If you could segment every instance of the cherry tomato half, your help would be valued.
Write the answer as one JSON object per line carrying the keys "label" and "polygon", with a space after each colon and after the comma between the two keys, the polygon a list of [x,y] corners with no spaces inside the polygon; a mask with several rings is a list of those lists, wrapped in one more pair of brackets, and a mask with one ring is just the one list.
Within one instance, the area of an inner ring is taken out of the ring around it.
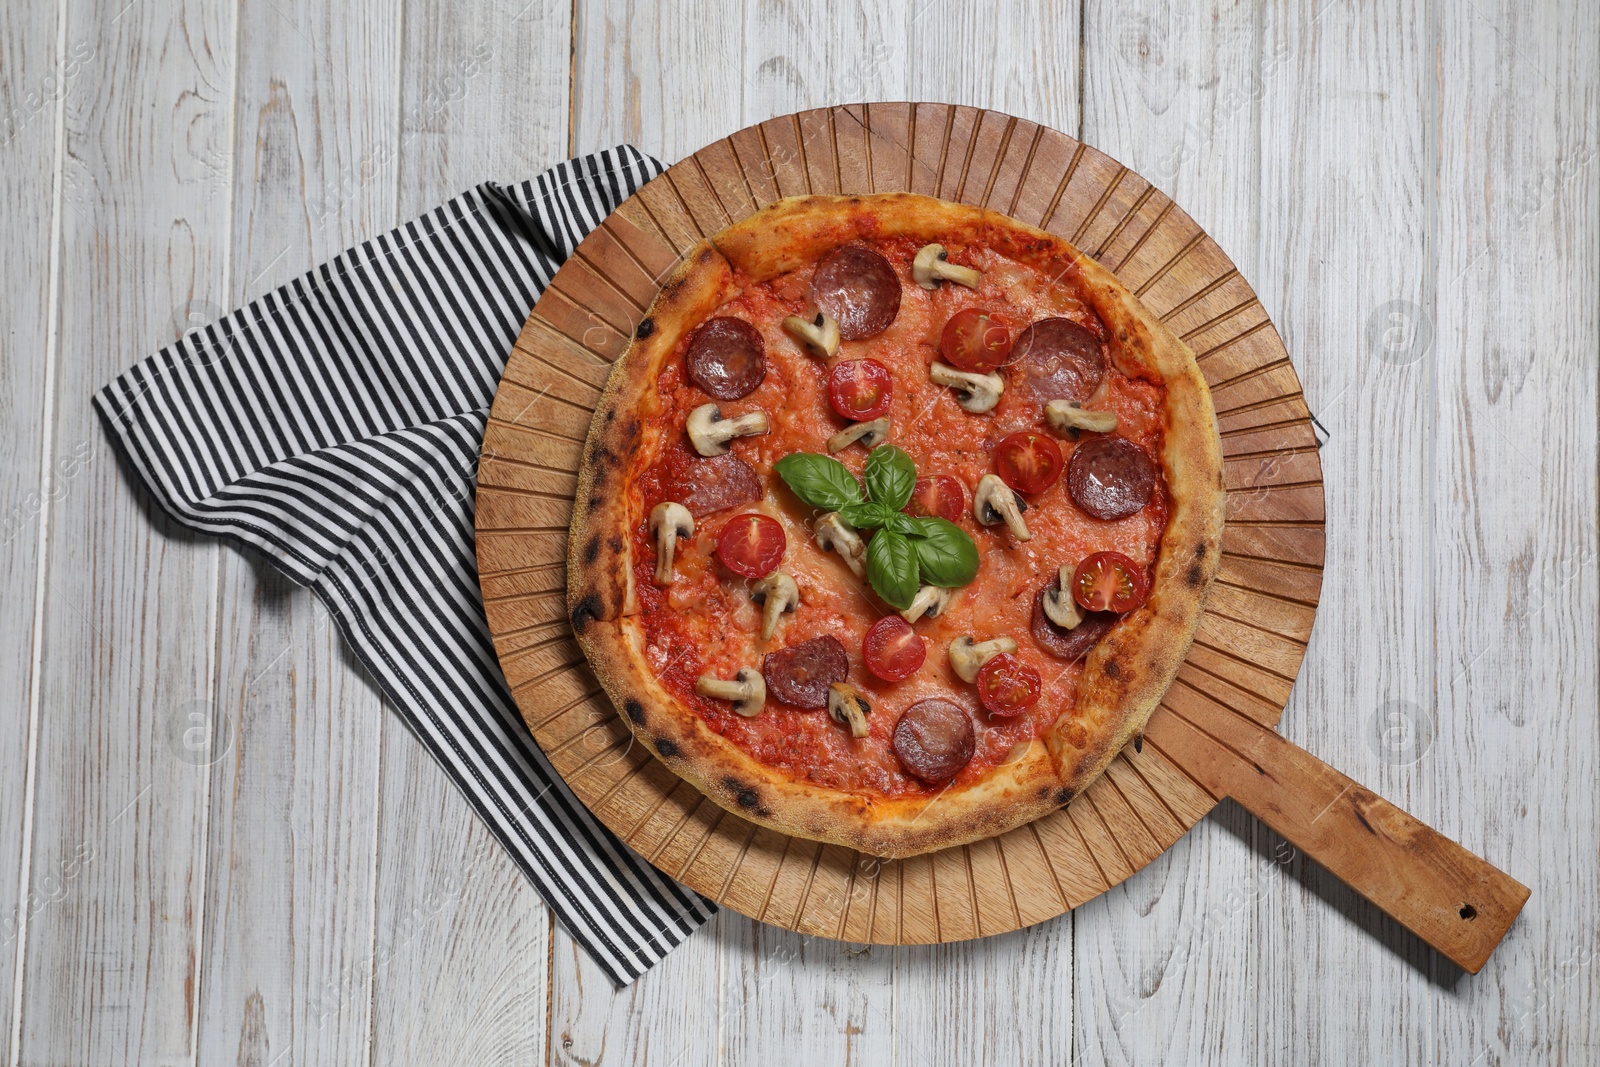
{"label": "cherry tomato half", "polygon": [[962,483],[954,477],[946,475],[935,475],[916,479],[911,499],[903,510],[910,515],[940,517],[956,523],[966,510],[966,495]]}
{"label": "cherry tomato half", "polygon": [[1039,432],[1026,430],[1011,434],[1001,441],[996,451],[996,470],[1004,484],[1018,492],[1029,494],[1042,492],[1056,482],[1062,473],[1063,459],[1058,445],[1049,437]]}
{"label": "cherry tomato half", "polygon": [[992,715],[1006,717],[1020,714],[1037,703],[1041,690],[1041,678],[1038,671],[1013,654],[1001,653],[989,659],[979,671],[976,682],[980,703]]}
{"label": "cherry tomato half", "polygon": [[841,361],[835,365],[830,375],[828,389],[831,406],[841,417],[855,421],[866,421],[878,418],[890,410],[892,383],[890,371],[881,362],[868,358]]}
{"label": "cherry tomato half", "polygon": [[986,310],[969,307],[957,312],[946,324],[941,335],[940,350],[945,362],[963,371],[986,373],[1001,365],[1010,353],[1012,341],[1009,329],[1001,320]]}
{"label": "cherry tomato half", "polygon": [[903,681],[917,671],[924,662],[926,651],[922,640],[914,631],[911,625],[897,615],[889,615],[880,619],[870,627],[864,638],[863,659],[868,671],[878,678],[890,682]]}
{"label": "cherry tomato half", "polygon": [[756,579],[763,578],[777,568],[786,550],[786,536],[781,525],[770,517],[754,513],[747,513],[733,517],[721,529],[717,544],[717,554],[723,565],[738,575]]}
{"label": "cherry tomato half", "polygon": [[1142,604],[1148,595],[1148,583],[1143,569],[1126,555],[1111,550],[1088,555],[1077,567],[1072,578],[1072,594],[1077,603],[1087,611],[1129,612]]}

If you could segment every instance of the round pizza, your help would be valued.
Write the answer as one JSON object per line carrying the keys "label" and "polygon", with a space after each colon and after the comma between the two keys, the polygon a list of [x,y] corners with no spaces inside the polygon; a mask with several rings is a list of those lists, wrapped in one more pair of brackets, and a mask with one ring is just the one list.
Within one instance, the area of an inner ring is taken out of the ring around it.
{"label": "round pizza", "polygon": [[695,247],[665,284],[609,377],[585,446],[568,549],[568,610],[580,647],[639,742],[715,802],[740,816],[783,832],[884,856],[910,855],[999,834],[1070,802],[1143,727],[1187,653],[1219,558],[1223,508],[1220,443],[1209,393],[1191,351],[1103,267],[1062,239],[983,209],[902,193],[783,199]]}

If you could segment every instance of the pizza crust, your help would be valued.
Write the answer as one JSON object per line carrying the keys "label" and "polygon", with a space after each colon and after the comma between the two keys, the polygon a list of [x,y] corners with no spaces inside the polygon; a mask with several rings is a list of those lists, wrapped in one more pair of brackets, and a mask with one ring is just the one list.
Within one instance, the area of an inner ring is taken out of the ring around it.
{"label": "pizza crust", "polygon": [[[694,247],[663,288],[610,377],[594,414],[578,485],[568,552],[568,610],[575,634],[599,681],[641,743],[676,772],[728,811],[777,830],[882,856],[908,856],[996,835],[1055,810],[1082,792],[1144,725],[1174,677],[1191,642],[1219,561],[1224,499],[1220,442],[1208,389],[1190,350],[1103,267],[1062,239],[985,210],[909,193],[871,196],[792,198],[780,201]],[[1072,747],[1058,723],[1036,744],[973,784],[925,798],[885,798],[823,788],[770,769],[715,732],[658,681],[645,658],[643,633],[634,613],[632,532],[643,519],[638,491],[628,483],[630,457],[652,453],[665,429],[650,420],[659,409],[655,379],[679,340],[734,294],[734,267],[761,281],[788,271],[851,239],[889,236],[955,243],[984,242],[1000,253],[1052,276],[1073,276],[1108,328],[1113,356],[1124,370],[1146,369],[1164,379],[1167,403],[1161,455],[1169,512],[1147,603],[1117,624],[1087,657],[1072,721],[1087,725],[1090,741],[1085,750]]]}

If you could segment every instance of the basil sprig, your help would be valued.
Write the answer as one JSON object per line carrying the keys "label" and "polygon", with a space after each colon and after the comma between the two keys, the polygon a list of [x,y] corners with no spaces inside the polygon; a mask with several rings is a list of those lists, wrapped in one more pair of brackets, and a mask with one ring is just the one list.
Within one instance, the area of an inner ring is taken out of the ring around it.
{"label": "basil sprig", "polygon": [[866,491],[843,463],[829,456],[800,452],[788,454],[775,464],[775,469],[794,494],[810,506],[838,512],[843,520],[856,529],[876,529],[867,549],[866,570],[869,583],[882,599],[900,610],[908,607],[923,583],[952,589],[972,582],[980,565],[975,543],[959,526],[939,517],[912,517],[901,510],[910,500],[917,476],[913,462],[904,451],[891,445],[881,445],[869,453],[864,472]]}

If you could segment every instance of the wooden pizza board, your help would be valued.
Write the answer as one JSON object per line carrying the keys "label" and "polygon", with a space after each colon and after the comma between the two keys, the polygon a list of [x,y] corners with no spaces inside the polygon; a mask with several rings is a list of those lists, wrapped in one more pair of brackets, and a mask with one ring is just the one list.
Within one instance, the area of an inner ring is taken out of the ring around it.
{"label": "wooden pizza board", "polygon": [[[945,942],[1006,932],[1062,914],[1126,879],[1157,857],[1225,796],[1232,796],[1465,968],[1476,972],[1521,906],[1527,890],[1274,733],[1310,638],[1324,562],[1324,494],[1312,420],[1282,341],[1255,293],[1215,242],[1174,202],[1129,168],[1060,132],[1002,113],[937,103],[842,105],[775,118],[709,145],[669,169],[602,222],[562,267],[528,319],[511,356],[489,417],[479,472],[476,523],[480,576],[488,621],[505,676],[529,729],[572,790],[615,834],[665,873],[718,902],[763,922],[833,939],[890,944]],[[1065,237],[1109,268],[1194,350],[1213,393],[1224,448],[1227,508],[1221,567],[1191,652],[1137,747],[1123,751],[1099,780],[1064,809],[1000,837],[895,862],[762,829],[715,805],[639,747],[587,667],[564,612],[564,552],[581,449],[601,386],[663,282],[690,246],[783,196],[906,190],[990,208]]]}

